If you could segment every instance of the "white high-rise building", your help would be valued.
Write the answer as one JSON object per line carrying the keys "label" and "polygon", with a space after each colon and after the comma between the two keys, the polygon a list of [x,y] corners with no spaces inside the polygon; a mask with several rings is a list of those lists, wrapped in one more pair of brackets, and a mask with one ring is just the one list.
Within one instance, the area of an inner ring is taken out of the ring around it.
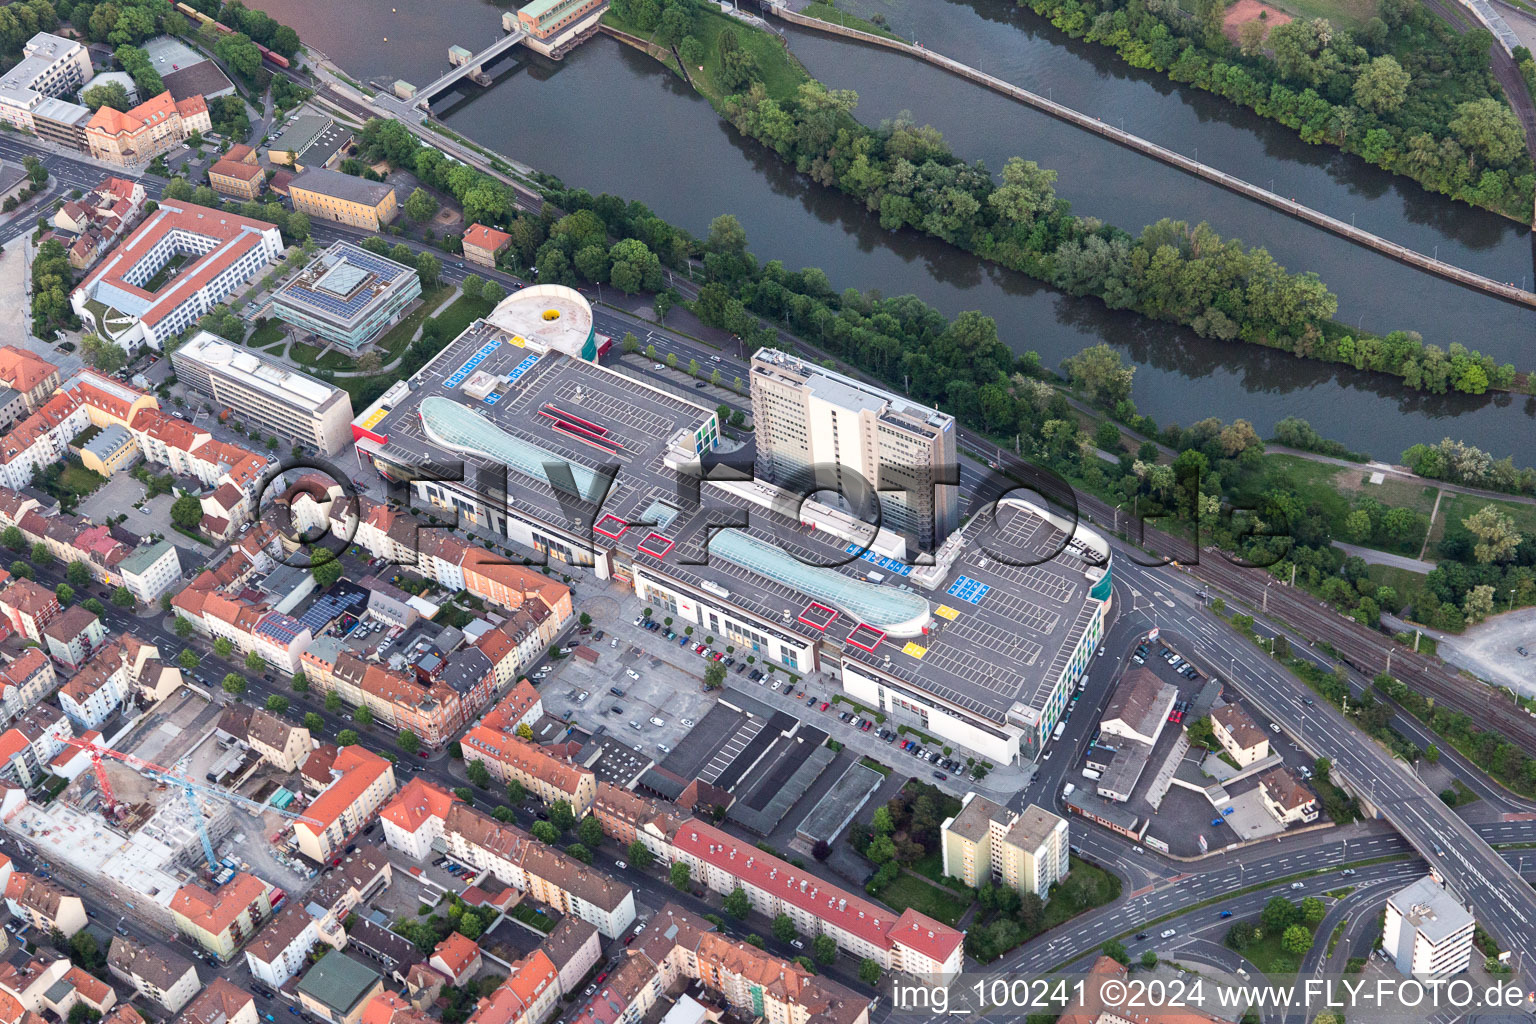
{"label": "white high-rise building", "polygon": [[[955,420],[949,415],[775,349],[761,349],[754,355],[750,371],[757,477],[802,494],[813,470],[829,490],[835,486],[854,505],[866,503],[868,494],[879,496],[884,526],[924,551],[934,551],[959,524]],[[829,497],[823,490],[816,500]]]}
{"label": "white high-rise building", "polygon": [[1425,876],[1389,898],[1386,909],[1382,942],[1383,949],[1402,973],[1417,976],[1442,976],[1467,971],[1471,961],[1475,923],[1473,915],[1447,892],[1433,876]]}
{"label": "white high-rise building", "polygon": [[34,131],[34,112],[45,99],[72,94],[93,77],[94,71],[88,51],[81,43],[50,33],[38,32],[25,44],[21,61],[0,77],[0,119],[20,129]]}

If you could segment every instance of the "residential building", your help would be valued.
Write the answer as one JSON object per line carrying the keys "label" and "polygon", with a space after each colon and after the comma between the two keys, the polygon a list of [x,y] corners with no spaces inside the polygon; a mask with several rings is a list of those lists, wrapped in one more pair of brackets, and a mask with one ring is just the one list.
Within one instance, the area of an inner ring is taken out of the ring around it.
{"label": "residential building", "polygon": [[[659,910],[632,944],[630,961],[642,963],[650,977],[642,977],[643,993],[612,995],[601,993],[574,1018],[581,1024],[637,1020],[664,991],[674,990],[683,982],[697,981],[738,1013],[773,1024],[869,1024],[869,998],[743,941],[735,940],[717,931],[707,921],[670,902]],[[622,1000],[636,1011],[629,1017],[617,1016],[611,1007]]]}
{"label": "residential building", "polygon": [[572,917],[566,917],[561,919],[542,944],[540,948],[556,968],[561,994],[569,994],[576,991],[577,983],[586,977],[602,957],[602,943],[596,927],[587,921]]}
{"label": "residential building", "polygon": [[[277,259],[284,247],[276,225],[188,203],[162,201],[158,209],[148,217],[92,271],[70,295],[73,309],[93,330],[131,352],[144,343],[158,351],[168,338],[178,335]],[[185,260],[168,279],[162,281],[164,268],[178,257]]]}
{"label": "residential building", "polygon": [[1127,1012],[1120,992],[1124,991],[1129,972],[1126,966],[1107,956],[1100,956],[1081,978],[1081,985],[1072,990],[1072,999],[1056,1024],[1224,1024],[1225,1018],[1211,1016],[1187,1004],[1177,1008],[1161,1008],[1144,1013]]}
{"label": "residential building", "polygon": [[48,767],[64,745],[64,739],[74,736],[70,723],[61,711],[46,703],[39,703],[28,709],[11,728],[0,735],[0,780],[27,788],[35,785],[47,774]]}
{"label": "residential building", "polygon": [[465,260],[486,267],[494,268],[498,256],[510,246],[511,234],[477,223],[472,225],[462,236],[462,250]]}
{"label": "residential building", "polygon": [[444,825],[444,841],[455,858],[481,869],[487,869],[499,880],[560,911],[592,923],[608,939],[619,937],[635,918],[633,894],[627,885],[614,881],[564,853],[535,840],[514,825],[501,823],[465,804],[456,803],[450,806]]}
{"label": "residential building", "polygon": [[0,484],[18,490],[29,485],[37,471],[65,459],[71,440],[89,425],[89,419],[80,402],[68,392],[60,392],[0,438]]}
{"label": "residential building", "polygon": [[332,638],[322,638],[309,646],[302,658],[303,669],[315,688],[327,694],[335,692],[350,706],[368,706],[378,723],[394,730],[409,729],[425,744],[434,747],[445,745],[478,708],[472,708],[455,690],[440,679],[429,676],[425,678],[366,660],[358,653],[329,642]]}
{"label": "residential building", "polygon": [[244,872],[239,872],[212,893],[198,884],[186,884],[171,899],[170,910],[178,930],[192,941],[221,960],[228,961],[240,946],[254,935],[261,924],[271,913],[271,887],[259,878]]}
{"label": "residential building", "polygon": [[[140,410],[159,410],[159,403],[155,395],[120,382],[88,368],[81,368],[62,384],[62,390],[70,392],[80,401],[91,424],[104,429],[115,427],[129,429]],[[122,205],[127,201],[119,199],[117,204]],[[142,187],[135,185],[136,189],[142,194]]]}
{"label": "residential building", "polygon": [[39,648],[29,647],[0,668],[0,722],[10,722],[41,701],[52,692],[57,683],[57,675],[52,662]]}
{"label": "residential building", "polygon": [[44,629],[44,637],[50,656],[75,671],[105,642],[106,628],[94,613],[77,604],[65,610]]}
{"label": "residential building", "polygon": [[179,1013],[196,994],[201,985],[193,962],[164,943],[146,944],[131,937],[115,936],[111,943],[107,959],[107,966],[112,975],[132,987],[142,997],[156,1003],[171,1014]]}
{"label": "residential building", "polygon": [[140,693],[167,695],[180,686],[180,668],[163,662],[157,646],[147,643],[129,632],[114,637],[94,654],[74,676],[66,681],[59,691],[59,704],[74,725],[83,730],[97,729],[129,698]]}
{"label": "residential building", "polygon": [[344,925],[349,915],[391,884],[393,876],[392,866],[383,848],[371,842],[360,842],[355,852],[344,855],[339,865],[333,865],[305,896],[304,907],[315,923],[319,938],[334,948],[345,948],[350,941]]}
{"label": "residential building", "polygon": [[312,446],[324,455],[334,454],[349,442],[353,412],[348,392],[263,358],[201,330],[172,353],[171,360],[180,381],[234,410],[235,415],[266,433],[276,435],[294,443]]}
{"label": "residential building", "polygon": [[44,631],[61,613],[59,602],[53,592],[29,579],[16,578],[0,594],[0,612],[3,612],[11,629],[40,645],[45,644]]}
{"label": "residential building", "polygon": [[148,606],[157,603],[161,596],[180,584],[183,579],[177,547],[164,539],[150,544],[142,545],[117,565],[124,584],[139,604]]}
{"label": "residential building", "polygon": [[85,128],[87,146],[93,158],[125,167],[140,166],[185,141],[193,132],[210,132],[212,127],[207,104],[203,96],[193,96],[179,102],[167,91],[123,112],[104,105],[93,114]]}
{"label": "residential building", "polygon": [[0,347],[0,385],[21,393],[27,414],[35,412],[59,389],[60,381],[59,367],[27,350],[8,344]]}
{"label": "residential building", "polygon": [[87,926],[88,918],[83,902],[79,896],[53,881],[20,871],[12,871],[6,880],[4,892],[6,904],[11,913],[24,920],[43,935],[56,931],[69,938]]}
{"label": "residential building", "polygon": [[1222,749],[1233,759],[1240,768],[1244,768],[1269,756],[1269,743],[1267,735],[1239,705],[1225,704],[1211,711],[1210,718],[1213,732]]}
{"label": "residential building", "polygon": [[417,777],[413,777],[380,812],[387,846],[402,851],[416,861],[424,861],[431,851],[432,843],[443,838],[443,828],[451,805],[459,800],[457,796]]}
{"label": "residential building", "polygon": [[138,450],[133,436],[123,427],[114,424],[97,430],[95,436],[75,448],[85,468],[109,478],[118,472],[128,468],[137,460]]}
{"label": "residential building", "polygon": [[535,1024],[548,1018],[557,1005],[561,992],[558,972],[549,957],[541,949],[511,963],[508,977],[488,996],[481,998],[469,1018],[470,1024]]}
{"label": "residential building", "polygon": [[596,774],[589,769],[574,763],[560,752],[510,733],[480,725],[469,730],[460,740],[466,762],[481,760],[496,781],[503,786],[515,780],[529,793],[549,805],[561,800],[567,801],[578,819],[590,812],[596,793]]}
{"label": "residential building", "polygon": [[34,131],[33,113],[46,98],[67,96],[76,92],[93,77],[94,71],[89,53],[82,43],[47,32],[37,32],[23,47],[21,61],[0,77],[0,120],[24,131]]}
{"label": "residential building", "polygon": [[463,986],[472,979],[483,963],[480,947],[476,942],[457,932],[453,932],[435,947],[428,961],[429,965],[441,973],[455,986]]}
{"label": "residential building", "polygon": [[344,241],[336,241],[280,287],[272,297],[272,309],[277,318],[319,338],[355,352],[374,341],[408,312],[422,296],[421,282],[417,270]]}
{"label": "residential building", "polygon": [[797,497],[831,489],[844,497],[849,508],[857,511],[878,498],[885,528],[908,538],[908,554],[935,551],[960,524],[955,421],[951,416],[778,350],[765,348],[754,354],[750,368],[757,478],[791,491]]}
{"label": "residential building", "polygon": [[253,996],[237,987],[222,977],[215,976],[202,991],[175,1020],[172,1024],[259,1024],[260,1019]]}
{"label": "residential building", "polygon": [[234,146],[208,169],[208,183],[215,192],[243,201],[254,201],[260,198],[266,179],[255,151],[250,147],[242,144]]}
{"label": "residential building", "polygon": [[973,792],[963,799],[961,812],[941,825],[942,859],[944,875],[958,878],[974,889],[998,881],[1022,893],[1029,892],[1047,899],[1052,885],[1066,877],[1069,867],[1068,821],[1031,803],[1020,815]]}
{"label": "residential building", "polygon": [[1418,977],[1440,977],[1468,970],[1471,962],[1476,921],[1472,914],[1432,876],[1425,876],[1388,898],[1382,933],[1382,950],[1402,974]]}
{"label": "residential building", "polygon": [[696,818],[683,822],[673,840],[674,858],[689,865],[693,879],[724,895],[741,886],[748,894],[753,909],[770,919],[786,913],[803,936],[829,935],[851,957],[875,959],[883,968],[918,975],[953,975],[961,969],[964,934],[911,909],[899,915],[835,886]]}
{"label": "residential building", "polygon": [[387,184],[368,180],[328,169],[312,167],[293,178],[288,185],[290,198],[296,210],[312,216],[376,232],[394,220],[398,213],[397,202],[393,188]]}
{"label": "residential building", "polygon": [[215,729],[220,736],[235,740],[256,751],[268,763],[281,772],[290,773],[298,770],[313,750],[313,742],[309,730],[284,717],[247,704],[234,703],[226,706]]}
{"label": "residential building", "polygon": [[110,249],[139,222],[145,212],[147,195],[139,182],[109,176],[94,189],[79,198],[66,201],[52,217],[56,229],[72,233],[76,237],[68,247],[70,263],[76,270],[85,270]]}
{"label": "residential building", "polygon": [[298,820],[294,827],[299,851],[322,865],[333,859],[335,855],[395,793],[395,779],[390,762],[359,745],[342,747],[333,764],[334,781],[314,799],[304,813],[306,817],[319,820],[318,826]]}
{"label": "residential building", "polygon": [[592,810],[606,834],[624,848],[639,840],[664,864],[671,864],[672,840],[686,815],[676,804],[642,796],[604,781],[598,781]]}
{"label": "residential building", "polygon": [[1320,813],[1317,798],[1299,782],[1284,766],[1280,765],[1266,771],[1258,777],[1258,786],[1260,795],[1266,809],[1282,826],[1297,823],[1308,823],[1316,820]]}
{"label": "residential building", "polygon": [[282,987],[304,967],[310,952],[320,941],[316,922],[299,902],[292,902],[282,909],[264,926],[244,951],[246,964],[253,977],[275,990]]}
{"label": "residential building", "polygon": [[380,976],[374,970],[338,951],[329,952],[304,975],[295,990],[300,1008],[332,1024],[359,1024],[367,1004],[383,991]]}

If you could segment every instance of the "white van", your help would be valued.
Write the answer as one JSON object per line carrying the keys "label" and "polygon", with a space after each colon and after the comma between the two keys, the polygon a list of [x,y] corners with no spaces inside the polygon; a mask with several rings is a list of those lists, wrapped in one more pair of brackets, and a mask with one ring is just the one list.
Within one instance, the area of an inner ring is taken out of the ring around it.
{"label": "white van", "polygon": [[1069,782],[1065,784],[1062,792],[1064,797],[1070,796],[1075,790],[1075,785]]}

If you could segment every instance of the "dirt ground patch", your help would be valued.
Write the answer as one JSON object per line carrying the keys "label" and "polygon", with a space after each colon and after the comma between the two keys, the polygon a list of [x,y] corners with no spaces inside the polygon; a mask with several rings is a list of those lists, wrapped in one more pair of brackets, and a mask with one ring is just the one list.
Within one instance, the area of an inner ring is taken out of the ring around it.
{"label": "dirt ground patch", "polygon": [[1239,42],[1239,35],[1241,27],[1251,21],[1261,21],[1266,27],[1266,32],[1293,20],[1290,15],[1277,8],[1256,0],[1237,0],[1226,10],[1223,20],[1223,34],[1234,44]]}

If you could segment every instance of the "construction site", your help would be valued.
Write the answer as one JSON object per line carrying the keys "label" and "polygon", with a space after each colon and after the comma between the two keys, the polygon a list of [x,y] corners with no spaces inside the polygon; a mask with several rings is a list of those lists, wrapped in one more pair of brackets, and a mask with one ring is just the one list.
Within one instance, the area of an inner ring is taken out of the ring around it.
{"label": "construction site", "polygon": [[189,881],[216,887],[237,870],[249,871],[291,893],[301,890],[313,873],[283,849],[274,849],[267,837],[285,838],[300,813],[260,803],[237,792],[201,780],[234,760],[236,789],[273,790],[249,751],[216,735],[219,705],[185,689],[107,744],[95,736],[70,739],[54,764],[74,778],[50,801],[28,803],[4,825],[55,869],[93,881],[127,909],[170,922],[168,907],[176,891]]}

